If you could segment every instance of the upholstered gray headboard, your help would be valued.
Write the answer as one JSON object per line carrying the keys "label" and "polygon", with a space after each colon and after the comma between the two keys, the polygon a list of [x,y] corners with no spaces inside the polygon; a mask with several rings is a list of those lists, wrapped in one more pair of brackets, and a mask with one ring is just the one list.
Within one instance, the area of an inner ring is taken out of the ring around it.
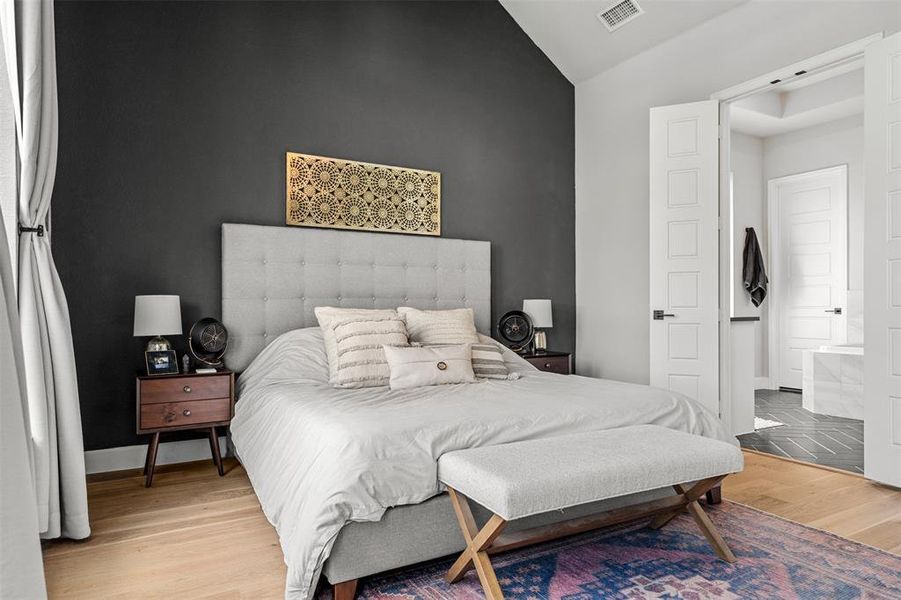
{"label": "upholstered gray headboard", "polygon": [[222,317],[229,334],[229,345],[225,358],[228,367],[241,372],[274,337],[293,329],[318,325],[313,312],[316,306],[337,306],[357,308],[390,308],[407,305],[423,309],[469,307],[474,309],[476,325],[480,332],[490,333],[490,242],[485,242],[406,235],[234,224],[222,224]]}

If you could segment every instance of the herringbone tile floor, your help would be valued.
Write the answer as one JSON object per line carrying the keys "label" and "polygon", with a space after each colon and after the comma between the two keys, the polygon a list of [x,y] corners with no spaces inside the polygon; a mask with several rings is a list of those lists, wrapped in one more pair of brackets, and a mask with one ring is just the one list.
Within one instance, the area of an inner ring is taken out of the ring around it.
{"label": "herringbone tile floor", "polygon": [[785,426],[770,428],[739,436],[742,447],[757,450],[771,454],[829,466],[857,473],[863,473],[863,421],[816,414],[802,408],[802,394],[770,390],[756,390],[756,415],[761,418],[782,422]]}

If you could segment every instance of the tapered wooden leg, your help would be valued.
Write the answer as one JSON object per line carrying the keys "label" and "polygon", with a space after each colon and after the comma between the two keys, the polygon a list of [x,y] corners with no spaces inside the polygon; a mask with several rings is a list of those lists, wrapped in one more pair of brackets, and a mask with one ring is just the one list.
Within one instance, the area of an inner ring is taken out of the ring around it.
{"label": "tapered wooden leg", "polygon": [[721,486],[717,485],[706,492],[706,499],[708,504],[713,505],[722,503],[722,493]]}
{"label": "tapered wooden leg", "polygon": [[358,579],[338,583],[333,585],[333,600],[353,600],[355,597],[356,591],[358,584]]}
{"label": "tapered wooden leg", "polygon": [[209,443],[214,463],[216,466],[220,477],[224,475],[223,465],[219,448],[219,442],[215,427],[211,427],[209,430]]}
{"label": "tapered wooden leg", "polygon": [[155,464],[159,445],[160,433],[156,432],[152,436],[151,440],[148,446],[147,457],[145,463],[145,487],[151,487],[153,479]]}

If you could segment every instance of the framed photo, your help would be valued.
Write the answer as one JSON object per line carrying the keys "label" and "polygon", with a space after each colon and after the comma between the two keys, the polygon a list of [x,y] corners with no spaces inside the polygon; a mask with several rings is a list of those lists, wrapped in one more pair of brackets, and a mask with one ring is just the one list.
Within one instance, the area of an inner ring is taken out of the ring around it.
{"label": "framed photo", "polygon": [[148,376],[179,374],[179,368],[176,354],[174,350],[166,351],[145,351],[145,359]]}

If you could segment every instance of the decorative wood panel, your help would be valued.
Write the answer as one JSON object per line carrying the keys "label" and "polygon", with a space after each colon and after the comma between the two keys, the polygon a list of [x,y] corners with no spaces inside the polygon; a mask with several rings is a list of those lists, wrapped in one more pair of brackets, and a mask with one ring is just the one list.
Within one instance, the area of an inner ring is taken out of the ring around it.
{"label": "decorative wood panel", "polygon": [[439,236],[441,227],[440,212],[441,173],[287,152],[286,157],[286,224],[291,225],[349,229]]}

